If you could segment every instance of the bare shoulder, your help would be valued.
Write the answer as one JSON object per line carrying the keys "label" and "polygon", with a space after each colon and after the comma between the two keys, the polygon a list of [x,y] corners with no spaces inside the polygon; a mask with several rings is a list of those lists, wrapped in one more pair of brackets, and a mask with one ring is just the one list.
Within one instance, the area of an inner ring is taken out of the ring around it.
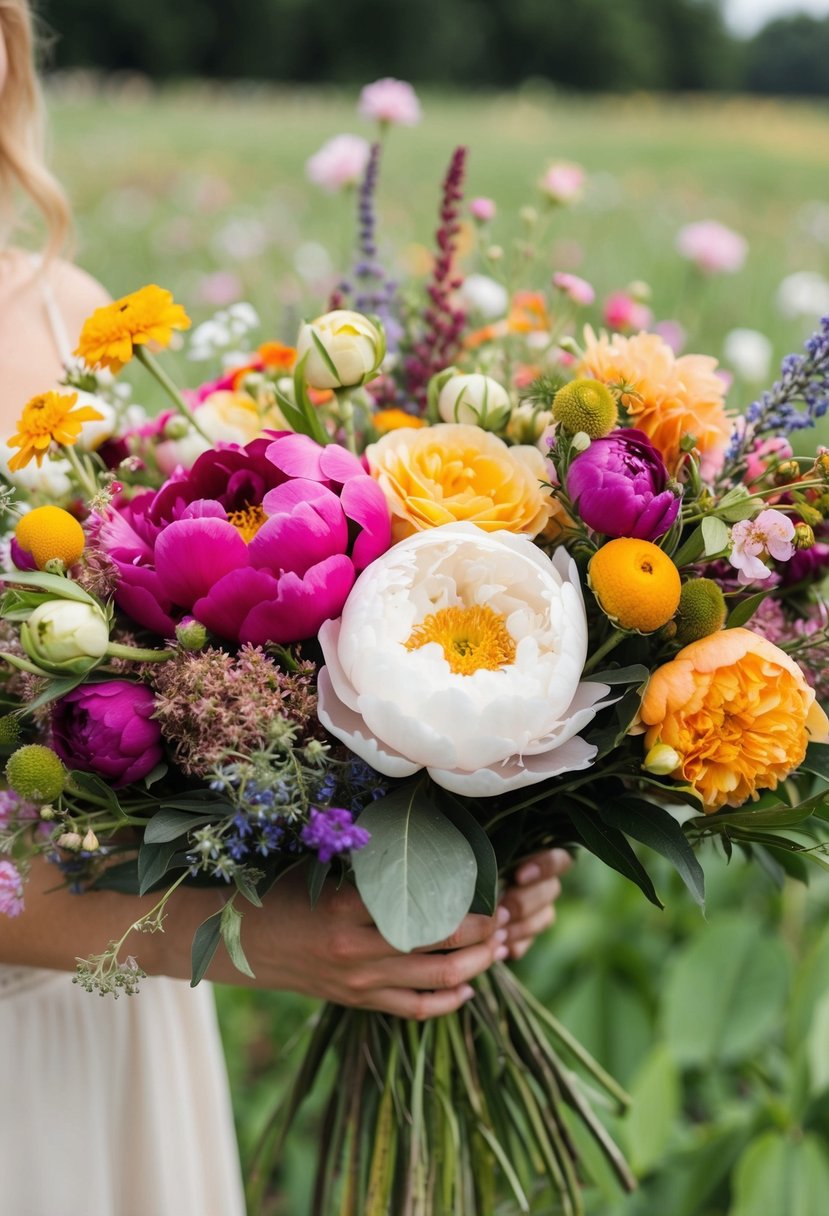
{"label": "bare shoulder", "polygon": [[61,313],[70,332],[79,332],[85,320],[95,309],[108,303],[112,298],[101,284],[84,270],[66,261],[56,260],[49,268],[48,274]]}

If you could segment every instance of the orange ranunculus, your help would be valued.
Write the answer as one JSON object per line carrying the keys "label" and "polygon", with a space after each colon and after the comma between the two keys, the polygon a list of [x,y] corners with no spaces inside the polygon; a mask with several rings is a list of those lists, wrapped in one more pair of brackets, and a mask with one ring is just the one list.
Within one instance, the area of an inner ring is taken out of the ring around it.
{"label": "orange ranunculus", "polygon": [[488,531],[506,530],[536,537],[545,527],[556,509],[551,494],[540,484],[548,478],[543,456],[534,446],[508,446],[496,436],[473,425],[446,423],[420,429],[407,428],[390,431],[365,451],[370,471],[384,492],[392,512],[394,540],[447,523],[469,521]]}
{"label": "orange ranunculus", "polygon": [[718,631],[684,648],[651,676],[640,710],[646,752],[659,743],[674,749],[681,761],[671,775],[693,786],[710,813],[724,806],[740,806],[764,789],[774,789],[802,762],[808,741],[829,742],[829,722],[797,664],[779,648],[748,629],[738,628]]}
{"label": "orange ranunculus", "polygon": [[658,449],[671,472],[676,470],[681,454],[680,443],[686,433],[695,436],[701,458],[703,477],[719,472],[732,426],[725,411],[723,383],[716,373],[716,359],[692,354],[676,358],[668,345],[657,334],[641,333],[628,337],[602,333],[598,338],[590,327],[586,327],[584,356],[577,372],[578,376],[589,376],[611,385],[627,385],[632,391],[622,394],[621,403],[630,416],[631,425],[643,431]]}
{"label": "orange ranunculus", "polygon": [[400,408],[392,407],[379,410],[371,415],[371,422],[378,434],[384,434],[390,431],[403,428],[420,428],[427,425],[425,420],[419,416],[413,415]]}
{"label": "orange ranunculus", "polygon": [[84,324],[75,354],[82,357],[90,367],[103,367],[117,373],[133,356],[135,347],[151,343],[161,347],[168,347],[174,330],[188,329],[191,323],[183,307],[175,303],[170,291],[151,284],[94,311]]}

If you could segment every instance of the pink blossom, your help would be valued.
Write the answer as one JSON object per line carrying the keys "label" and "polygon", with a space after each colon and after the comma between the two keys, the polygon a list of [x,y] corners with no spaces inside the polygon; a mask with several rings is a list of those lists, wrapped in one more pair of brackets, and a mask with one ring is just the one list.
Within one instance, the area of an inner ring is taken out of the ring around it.
{"label": "pink blossom", "polygon": [[572,162],[560,161],[552,164],[540,181],[539,186],[542,192],[552,202],[558,204],[568,204],[577,202],[583,195],[585,182],[585,171],[582,166]]}
{"label": "pink blossom", "polygon": [[203,276],[198,282],[196,289],[196,294],[200,303],[217,308],[221,308],[239,299],[243,291],[242,281],[236,273],[226,270],[219,270]]}
{"label": "pink blossom", "polygon": [[388,76],[364,87],[361,92],[358,109],[362,116],[383,124],[411,126],[417,125],[421,118],[421,109],[419,100],[411,84]]}
{"label": "pink blossom", "polygon": [[734,524],[731,530],[732,550],[730,556],[731,563],[738,571],[738,580],[742,585],[767,579],[772,572],[762,559],[769,558],[779,561],[788,561],[796,551],[793,542],[795,530],[792,520],[782,512],[772,509],[765,509],[753,520],[743,520]]}
{"label": "pink blossom", "polygon": [[24,909],[22,877],[14,864],[6,860],[0,860],[0,914],[12,917],[20,915]]}
{"label": "pink blossom", "polygon": [[603,316],[606,325],[613,330],[621,332],[647,330],[652,323],[653,317],[651,310],[644,304],[625,291],[620,291],[609,294],[604,303]]}
{"label": "pink blossom", "polygon": [[676,355],[680,355],[685,345],[686,339],[686,331],[680,322],[672,319],[667,319],[657,323],[654,327],[654,332],[658,334]]}
{"label": "pink blossom", "polygon": [[37,820],[39,816],[39,811],[34,805],[25,801],[12,791],[7,789],[0,789],[0,829],[4,829],[24,821]]}
{"label": "pink blossom", "polygon": [[751,484],[763,477],[769,469],[773,463],[789,459],[793,453],[790,443],[784,436],[777,436],[762,440],[756,441],[754,448],[746,457],[746,470],[743,481],[747,484]]}
{"label": "pink blossom", "polygon": [[348,134],[341,134],[327,141],[320,150],[306,162],[306,174],[310,181],[330,193],[335,193],[347,187],[353,186],[361,180],[367,167],[370,154],[370,146],[367,140],[359,136]]}
{"label": "pink blossom", "polygon": [[577,305],[588,307],[595,302],[595,291],[591,284],[582,278],[569,272],[558,271],[553,274],[552,279],[553,286],[559,290]]}
{"label": "pink blossom", "polygon": [[741,269],[747,255],[748,245],[744,237],[735,231],[716,221],[702,221],[686,225],[679,231],[676,241],[676,248],[681,256],[692,263],[704,274],[735,273]]}
{"label": "pink blossom", "polygon": [[490,198],[481,196],[472,199],[469,203],[469,209],[470,213],[475,220],[480,223],[490,223],[495,217],[497,209],[494,201]]}

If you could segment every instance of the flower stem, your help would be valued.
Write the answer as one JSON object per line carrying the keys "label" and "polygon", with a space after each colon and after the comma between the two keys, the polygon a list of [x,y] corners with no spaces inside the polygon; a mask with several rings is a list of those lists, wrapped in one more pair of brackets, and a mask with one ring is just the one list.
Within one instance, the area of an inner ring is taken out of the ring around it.
{"label": "flower stem", "polygon": [[345,433],[348,450],[356,455],[357,451],[354,408],[351,398],[351,389],[340,388],[335,391],[340,419]]}
{"label": "flower stem", "polygon": [[63,447],[67,458],[85,494],[92,498],[98,494],[99,488],[94,478],[81,460],[76,451],[74,445],[68,444]]}
{"label": "flower stem", "polygon": [[198,423],[195,412],[187,406],[177,387],[160,364],[144,345],[135,345],[134,350],[135,356],[145,367],[165,391],[176,409],[188,422],[199,435],[213,448],[213,442]]}
{"label": "flower stem", "polygon": [[107,647],[106,654],[111,657],[121,658],[138,662],[159,662],[166,661],[173,657],[173,650],[156,650],[134,647],[114,642],[110,642]]}
{"label": "flower stem", "polygon": [[586,675],[595,669],[599,661],[605,657],[626,636],[624,631],[615,628],[614,630],[596,651],[590,657],[584,666],[582,674]]}

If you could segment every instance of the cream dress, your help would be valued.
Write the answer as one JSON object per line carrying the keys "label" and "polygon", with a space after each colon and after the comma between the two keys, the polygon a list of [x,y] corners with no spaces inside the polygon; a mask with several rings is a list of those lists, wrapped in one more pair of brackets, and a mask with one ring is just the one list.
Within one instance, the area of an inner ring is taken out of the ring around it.
{"label": "cream dress", "polygon": [[[245,1210],[226,1072],[211,987],[163,977],[147,978],[136,996],[99,997],[74,985],[70,973],[0,965],[0,1211],[6,1216],[242,1216]],[[63,323],[47,285],[43,298],[61,358],[69,357],[69,345]]]}

